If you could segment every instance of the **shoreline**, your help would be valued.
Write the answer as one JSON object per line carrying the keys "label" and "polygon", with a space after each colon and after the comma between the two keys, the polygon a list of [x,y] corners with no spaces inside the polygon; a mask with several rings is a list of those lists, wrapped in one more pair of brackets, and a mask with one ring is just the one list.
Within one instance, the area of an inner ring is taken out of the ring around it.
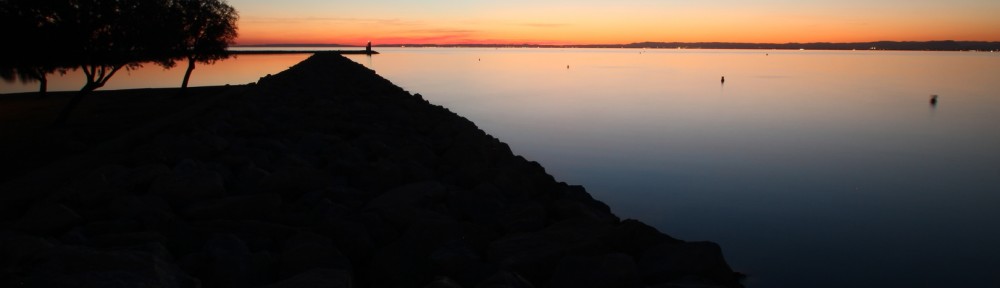
{"label": "shoreline", "polygon": [[364,50],[326,50],[320,51],[298,50],[229,50],[229,53],[235,55],[263,55],[286,54],[311,54],[320,52],[325,53],[340,54],[347,55],[368,54],[368,55],[381,54],[378,52],[373,50],[369,52]]}
{"label": "shoreline", "polygon": [[538,163],[514,154],[506,144],[477,128],[473,122],[397,86],[368,69],[335,53],[313,51],[313,56],[287,70],[226,93],[146,127],[106,148],[90,150],[62,175],[49,171],[39,181],[5,182],[0,237],[0,254],[12,256],[0,282],[55,286],[71,283],[106,284],[109,277],[132,283],[173,283],[172,287],[285,287],[324,283],[353,287],[740,287],[741,274],[731,271],[716,243],[677,240],[637,220],[617,218],[606,204],[591,197],[584,187],[557,181]]}

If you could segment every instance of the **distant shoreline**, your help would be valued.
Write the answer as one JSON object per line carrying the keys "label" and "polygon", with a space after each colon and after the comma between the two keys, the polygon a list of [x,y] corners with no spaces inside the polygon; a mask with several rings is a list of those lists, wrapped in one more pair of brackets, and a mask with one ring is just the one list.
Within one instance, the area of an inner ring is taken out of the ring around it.
{"label": "distant shoreline", "polygon": [[[1000,42],[978,41],[958,41],[944,40],[942,41],[888,41],[835,43],[831,42],[793,43],[748,43],[726,42],[643,42],[624,44],[591,44],[569,45],[526,44],[408,44],[404,43],[394,44],[377,44],[372,47],[435,47],[458,48],[636,48],[659,49],[750,49],[773,50],[887,50],[914,51],[1000,51]],[[265,45],[240,45],[232,47],[280,48],[285,47],[357,47],[352,45],[330,44],[269,44]]]}
{"label": "distant shoreline", "polygon": [[228,53],[238,55],[261,55],[284,54],[311,54],[319,52],[341,54],[380,54],[376,51],[354,50],[337,50],[327,51],[293,50],[230,50]]}

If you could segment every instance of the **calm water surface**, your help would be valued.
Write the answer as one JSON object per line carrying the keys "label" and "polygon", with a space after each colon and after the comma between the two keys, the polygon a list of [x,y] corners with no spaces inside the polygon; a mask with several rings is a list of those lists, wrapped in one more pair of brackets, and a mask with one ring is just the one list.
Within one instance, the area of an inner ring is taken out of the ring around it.
{"label": "calm water surface", "polygon": [[[708,240],[720,243],[729,262],[735,269],[749,274],[748,287],[1000,287],[1000,104],[1000,54],[963,52],[803,51],[723,50],[380,48],[379,56],[349,55],[400,86],[467,117],[529,159],[538,161],[559,180],[583,185],[622,217],[640,219],[675,237],[687,240]],[[191,85],[244,84],[285,69],[309,55],[246,55],[195,70]],[[178,86],[184,70],[148,66],[125,77],[112,79],[106,89]],[[69,81],[51,84],[52,90],[76,90],[83,84],[80,79]],[[5,84],[2,92],[31,91],[35,87]],[[940,95],[936,106],[928,103],[931,94]]]}
{"label": "calm water surface", "polygon": [[[583,185],[621,216],[640,219],[677,238],[720,242],[732,267],[749,274],[748,287],[1000,287],[1000,77],[1000,55],[993,53],[945,52],[569,49],[381,49],[382,55],[349,57],[407,89],[473,120],[483,129],[510,144],[516,152],[541,163],[560,180]],[[929,105],[930,94],[940,94],[937,106]]]}

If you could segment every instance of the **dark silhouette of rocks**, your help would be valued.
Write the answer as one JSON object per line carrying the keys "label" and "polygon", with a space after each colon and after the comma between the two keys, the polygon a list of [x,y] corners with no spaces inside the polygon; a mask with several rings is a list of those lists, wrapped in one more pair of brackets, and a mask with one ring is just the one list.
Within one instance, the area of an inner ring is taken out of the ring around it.
{"label": "dark silhouette of rocks", "polygon": [[0,287],[611,287],[741,287],[739,276],[726,263],[718,245],[708,242],[686,242],[672,238],[634,219],[620,220],[607,205],[591,197],[583,187],[556,181],[537,163],[513,154],[506,144],[478,129],[475,124],[400,88],[358,64],[333,53],[320,53],[284,72],[262,78],[257,84],[221,98],[213,105],[189,117],[180,117],[133,143],[96,156],[104,161],[94,162],[83,156],[76,170],[43,169],[1,186],[0,259]]}

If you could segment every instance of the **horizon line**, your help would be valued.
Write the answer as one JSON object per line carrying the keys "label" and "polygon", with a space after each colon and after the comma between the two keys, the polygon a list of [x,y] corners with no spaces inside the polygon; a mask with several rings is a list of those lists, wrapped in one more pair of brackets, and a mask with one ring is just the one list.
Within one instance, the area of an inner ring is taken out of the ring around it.
{"label": "horizon line", "polygon": [[[1000,41],[976,40],[879,40],[877,41],[861,41],[841,42],[825,41],[803,42],[738,42],[716,41],[695,41],[691,42],[681,41],[645,41],[626,43],[600,43],[578,44],[557,44],[535,43],[526,42],[524,43],[498,43],[494,42],[472,43],[400,43],[378,44],[372,43],[372,47],[385,46],[411,45],[418,46],[422,45],[455,46],[461,45],[482,46],[486,45],[497,46],[553,46],[558,47],[581,46],[617,46],[651,44],[727,44],[750,45],[782,45],[805,44],[858,44],[881,43],[979,43],[1000,44]],[[276,46],[330,46],[353,47],[363,47],[367,44],[318,43],[262,43],[260,44],[234,44],[233,47]]]}

